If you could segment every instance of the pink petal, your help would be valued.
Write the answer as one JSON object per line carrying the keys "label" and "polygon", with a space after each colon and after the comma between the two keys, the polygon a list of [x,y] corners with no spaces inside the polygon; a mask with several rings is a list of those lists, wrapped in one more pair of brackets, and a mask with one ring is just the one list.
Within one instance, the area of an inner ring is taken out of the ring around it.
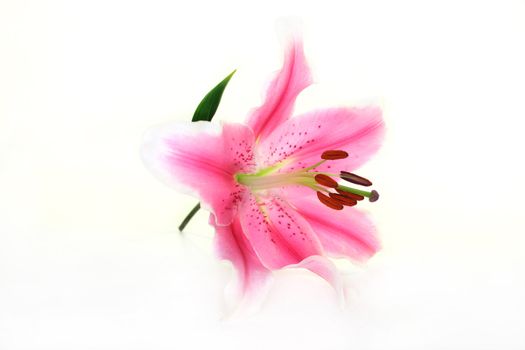
{"label": "pink petal", "polygon": [[369,108],[334,108],[315,111],[286,121],[267,138],[261,142],[258,148],[259,162],[266,166],[271,166],[286,159],[288,165],[282,168],[281,171],[294,170],[310,166],[321,160],[320,155],[327,150],[344,150],[349,153],[349,157],[341,160],[329,161],[315,169],[320,171],[333,170],[345,170],[349,171],[357,168],[369,159],[380,147],[384,132],[384,126],[380,109],[371,107]]}
{"label": "pink petal", "polygon": [[310,256],[298,264],[289,266],[289,267],[294,268],[304,268],[309,270],[315,273],[327,281],[333,288],[336,292],[339,298],[341,299],[344,297],[343,292],[343,287],[339,272],[333,262],[327,258],[323,256]]}
{"label": "pink petal", "polygon": [[290,45],[286,53],[283,66],[271,83],[267,91],[264,103],[252,112],[247,119],[247,123],[253,130],[256,137],[262,139],[268,135],[280,124],[289,118],[292,112],[295,100],[299,93],[305,88],[310,85],[312,81],[310,71],[307,65],[303,50],[302,42],[296,38]]}
{"label": "pink petal", "polygon": [[271,272],[262,265],[260,261],[243,232],[238,218],[234,219],[230,225],[226,226],[217,226],[212,214],[210,217],[210,224],[214,226],[216,231],[215,240],[215,244],[217,252],[220,258],[228,260],[231,262],[237,273],[238,279],[238,288],[242,297],[250,297],[254,294],[263,290]]}
{"label": "pink petal", "polygon": [[254,137],[250,128],[240,124],[224,124],[222,128],[208,122],[196,122],[194,123],[175,123],[157,128],[146,135],[142,150],[144,162],[160,179],[172,186],[195,195],[201,199],[203,207],[215,214],[218,225],[226,225],[230,224],[236,212],[238,204],[243,197],[245,189],[235,182],[234,177],[235,172],[251,172],[254,168],[253,149]]}
{"label": "pink petal", "polygon": [[250,193],[241,206],[239,212],[243,230],[263,265],[270,269],[278,269],[288,265],[295,264],[312,255],[322,255],[322,249],[318,239],[307,222],[300,215],[281,199],[274,197],[256,198]]}
{"label": "pink petal", "polygon": [[314,194],[309,196],[292,196],[287,198],[300,215],[307,220],[318,237],[325,251],[332,257],[344,257],[359,261],[363,261],[371,257],[380,249],[380,245],[377,235],[375,227],[365,214],[354,208],[347,207],[342,211],[336,211],[327,207],[318,201]]}

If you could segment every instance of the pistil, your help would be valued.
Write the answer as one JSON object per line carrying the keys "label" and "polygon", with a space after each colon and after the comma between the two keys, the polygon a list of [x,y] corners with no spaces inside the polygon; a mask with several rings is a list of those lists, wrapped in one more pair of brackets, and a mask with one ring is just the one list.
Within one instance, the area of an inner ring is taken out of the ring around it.
{"label": "pistil", "polygon": [[342,185],[339,185],[336,190],[340,193],[342,193],[340,191],[354,194],[363,196],[368,198],[370,202],[374,202],[378,200],[379,198],[379,194],[378,192],[374,190],[370,191],[365,191],[346,186]]}

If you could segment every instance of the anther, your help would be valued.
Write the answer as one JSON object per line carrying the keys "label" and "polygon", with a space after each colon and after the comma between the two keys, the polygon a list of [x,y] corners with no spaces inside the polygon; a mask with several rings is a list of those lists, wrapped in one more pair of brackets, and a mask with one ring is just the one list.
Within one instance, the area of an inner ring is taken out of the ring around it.
{"label": "anther", "polygon": [[338,201],[334,199],[327,196],[321,192],[317,191],[317,196],[320,202],[327,206],[328,207],[335,210],[341,210],[343,209],[343,205]]}
{"label": "anther", "polygon": [[338,183],[334,180],[328,176],[323,174],[317,174],[314,178],[316,182],[323,186],[332,188],[336,188],[338,187]]}
{"label": "anther", "polygon": [[342,204],[346,206],[353,206],[357,204],[357,201],[348,197],[347,196],[335,193],[329,193],[329,196]]}
{"label": "anther", "polygon": [[364,196],[348,192],[338,189],[335,190],[339,193],[339,194],[354,200],[359,201],[364,199]]}
{"label": "anther", "polygon": [[348,157],[348,153],[342,150],[328,150],[324,152],[323,152],[321,156],[322,159],[327,160],[332,160],[343,159]]}
{"label": "anther", "polygon": [[352,173],[344,171],[340,171],[340,177],[343,179],[352,183],[364,186],[371,186],[372,182],[367,179]]}

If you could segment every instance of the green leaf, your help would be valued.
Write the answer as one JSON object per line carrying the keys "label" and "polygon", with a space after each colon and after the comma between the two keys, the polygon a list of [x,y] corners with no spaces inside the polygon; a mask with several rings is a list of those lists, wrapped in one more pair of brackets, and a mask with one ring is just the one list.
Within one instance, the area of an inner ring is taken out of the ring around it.
{"label": "green leaf", "polygon": [[[224,91],[231,78],[236,71],[234,70],[207,94],[200,103],[197,108],[192,118],[192,122],[199,121],[211,121],[211,120],[215,114],[218,107]],[[193,217],[199,210],[200,210],[201,206],[199,202],[188,214],[180,225],[179,230],[181,233],[189,222]]]}
{"label": "green leaf", "polygon": [[236,71],[235,70],[225,78],[206,95],[200,103],[197,108],[192,118],[192,122],[199,121],[211,121],[211,120],[215,114],[218,107],[224,91],[231,78]]}

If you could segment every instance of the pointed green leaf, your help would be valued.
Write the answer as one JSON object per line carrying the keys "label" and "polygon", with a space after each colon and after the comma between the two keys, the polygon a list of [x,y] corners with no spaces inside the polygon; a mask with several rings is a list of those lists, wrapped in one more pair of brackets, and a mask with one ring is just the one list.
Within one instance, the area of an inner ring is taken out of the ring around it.
{"label": "pointed green leaf", "polygon": [[[236,71],[235,70],[225,78],[206,95],[200,103],[197,108],[192,118],[192,122],[199,121],[211,121],[218,107],[224,91],[231,78]],[[200,209],[200,203],[198,203],[189,213],[182,222],[179,227],[179,231],[182,232],[186,226],[193,217]]]}
{"label": "pointed green leaf", "polygon": [[225,78],[206,95],[200,103],[197,108],[193,116],[192,121],[211,121],[218,107],[224,91],[231,78],[236,71],[235,70]]}

